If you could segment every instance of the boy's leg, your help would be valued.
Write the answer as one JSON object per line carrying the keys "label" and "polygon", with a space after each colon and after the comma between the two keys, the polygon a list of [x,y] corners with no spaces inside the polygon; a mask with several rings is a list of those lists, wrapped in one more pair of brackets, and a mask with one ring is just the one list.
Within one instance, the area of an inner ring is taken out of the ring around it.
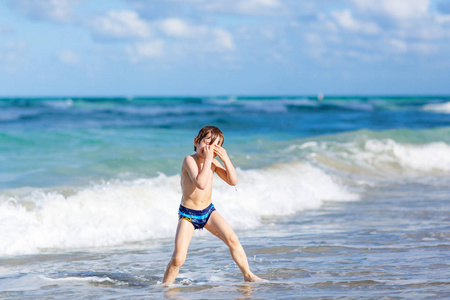
{"label": "boy's leg", "polygon": [[253,274],[250,270],[246,254],[236,235],[231,227],[221,215],[217,211],[213,211],[207,223],[204,227],[213,234],[220,238],[229,248],[233,259],[239,267],[244,277],[244,281],[250,281],[261,280],[257,276]]}
{"label": "boy's leg", "polygon": [[191,223],[184,219],[180,219],[178,223],[175,239],[175,243],[174,250],[172,257],[166,269],[164,276],[163,283],[169,284],[173,283],[178,274],[180,267],[184,264],[189,246],[191,240],[194,232],[194,227]]}

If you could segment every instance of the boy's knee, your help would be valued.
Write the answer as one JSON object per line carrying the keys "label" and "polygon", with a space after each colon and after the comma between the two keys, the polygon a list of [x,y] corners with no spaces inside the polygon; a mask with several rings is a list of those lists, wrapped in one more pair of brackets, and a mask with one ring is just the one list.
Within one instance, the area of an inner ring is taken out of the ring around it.
{"label": "boy's knee", "polygon": [[175,267],[180,267],[184,264],[186,257],[187,256],[181,255],[174,255],[172,258],[172,265]]}
{"label": "boy's knee", "polygon": [[234,233],[232,234],[230,234],[227,238],[227,242],[229,247],[231,248],[239,246],[240,244],[239,240],[236,234]]}

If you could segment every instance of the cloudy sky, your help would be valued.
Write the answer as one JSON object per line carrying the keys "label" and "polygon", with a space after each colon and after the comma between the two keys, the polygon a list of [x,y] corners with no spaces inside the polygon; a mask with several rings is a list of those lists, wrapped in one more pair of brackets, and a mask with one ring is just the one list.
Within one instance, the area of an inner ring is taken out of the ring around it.
{"label": "cloudy sky", "polygon": [[450,94],[450,0],[94,0],[0,0],[0,96],[101,96],[260,95],[312,95],[322,92],[326,94]]}

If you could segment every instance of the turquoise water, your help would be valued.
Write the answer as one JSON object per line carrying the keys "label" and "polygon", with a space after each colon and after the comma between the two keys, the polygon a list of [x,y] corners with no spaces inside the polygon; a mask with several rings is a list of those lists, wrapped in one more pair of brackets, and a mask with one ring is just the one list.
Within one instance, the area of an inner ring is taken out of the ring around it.
{"label": "turquoise water", "polygon": [[[213,124],[222,128],[227,137],[226,145],[239,161],[239,166],[246,168],[261,167],[284,159],[282,155],[274,153],[281,147],[286,147],[303,139],[325,135],[332,139],[358,139],[373,136],[379,139],[390,137],[401,142],[424,143],[442,140],[449,143],[448,133],[441,131],[433,132],[434,129],[448,126],[450,120],[444,106],[450,98],[440,97],[370,98],[366,97],[344,98],[330,98],[320,102],[314,99],[302,97],[280,98],[240,98],[108,99],[0,99],[0,146],[0,159],[4,168],[0,180],[0,189],[28,186],[37,187],[47,187],[63,185],[76,186],[120,177],[135,178],[154,176],[159,172],[171,175],[178,173],[180,160],[192,147],[192,139],[204,124]],[[258,154],[249,159],[244,158],[249,154]],[[351,133],[342,137],[342,132]]]}
{"label": "turquoise water", "polygon": [[[313,97],[251,97],[145,98],[26,98],[0,99],[0,297],[30,299],[42,297],[55,298],[155,298],[168,297],[222,299],[243,297],[296,299],[300,293],[307,298],[434,298],[449,297],[450,201],[450,97],[327,97],[321,102]],[[252,269],[270,282],[262,285],[242,284],[239,272],[222,244],[206,232],[196,233],[187,261],[173,289],[167,290],[160,285],[165,267],[172,251],[177,209],[180,200],[179,171],[183,158],[193,152],[193,139],[203,125],[216,125],[224,131],[226,149],[238,170],[239,184],[236,191],[216,179],[213,197],[214,204],[237,232],[247,252]]]}

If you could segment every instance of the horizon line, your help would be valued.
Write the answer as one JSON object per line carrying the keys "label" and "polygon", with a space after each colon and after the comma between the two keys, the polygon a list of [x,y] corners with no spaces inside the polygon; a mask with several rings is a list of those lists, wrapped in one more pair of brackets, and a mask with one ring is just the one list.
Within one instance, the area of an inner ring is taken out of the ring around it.
{"label": "horizon line", "polygon": [[136,99],[143,99],[147,98],[152,99],[164,98],[168,99],[173,98],[173,99],[192,98],[226,98],[231,99],[236,98],[236,100],[240,98],[297,98],[301,97],[310,98],[314,98],[323,97],[323,99],[329,98],[346,97],[383,97],[387,98],[392,97],[450,97],[450,91],[448,94],[440,93],[420,93],[414,94],[402,93],[358,94],[327,94],[323,93],[311,94],[236,94],[199,95],[194,95],[51,95],[27,95],[29,96],[21,95],[0,95],[0,100],[15,99],[40,99],[44,98],[55,99],[59,99],[64,98],[64,100],[75,99],[84,99],[88,98],[95,99],[127,99],[131,100]]}

